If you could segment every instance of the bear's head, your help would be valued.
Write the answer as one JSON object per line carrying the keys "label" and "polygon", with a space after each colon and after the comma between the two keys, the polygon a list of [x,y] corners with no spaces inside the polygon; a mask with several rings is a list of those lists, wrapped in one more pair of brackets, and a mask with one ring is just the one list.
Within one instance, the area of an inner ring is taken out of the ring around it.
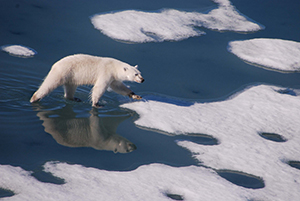
{"label": "bear's head", "polygon": [[144,78],[141,76],[141,72],[138,70],[138,66],[137,65],[133,67],[129,65],[125,67],[123,67],[124,74],[123,75],[124,81],[134,81],[140,83],[144,82]]}

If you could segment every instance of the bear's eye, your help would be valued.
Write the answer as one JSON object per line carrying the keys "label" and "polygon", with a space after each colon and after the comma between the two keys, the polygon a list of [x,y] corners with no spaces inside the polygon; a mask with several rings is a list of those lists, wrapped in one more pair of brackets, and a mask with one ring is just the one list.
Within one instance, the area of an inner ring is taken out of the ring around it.
{"label": "bear's eye", "polygon": [[138,74],[135,74],[135,76],[138,76]]}

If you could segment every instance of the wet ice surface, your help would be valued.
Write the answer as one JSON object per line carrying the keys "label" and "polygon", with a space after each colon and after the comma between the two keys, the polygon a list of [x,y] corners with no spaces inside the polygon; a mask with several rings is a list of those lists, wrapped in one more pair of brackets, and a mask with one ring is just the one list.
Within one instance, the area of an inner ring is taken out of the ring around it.
{"label": "wet ice surface", "polygon": [[167,40],[172,41],[176,41],[205,34],[206,33],[199,28],[203,28],[220,31],[251,32],[257,31],[263,29],[264,27],[256,23],[239,13],[229,0],[215,0],[214,2],[218,4],[217,8],[213,9],[207,13],[190,12],[186,12],[173,9],[166,9],[156,12],[148,12],[133,10],[122,11],[96,15],[91,17],[91,21],[95,28],[100,30],[104,34],[116,40],[128,42],[140,43],[151,42],[161,42]]}
{"label": "wet ice surface", "polygon": [[228,51],[234,54],[243,60],[252,64],[267,68],[273,70],[277,70],[283,72],[300,72],[300,43],[298,42],[278,39],[274,39],[258,38],[259,39],[254,39],[239,41],[233,41],[229,42],[228,47]]}

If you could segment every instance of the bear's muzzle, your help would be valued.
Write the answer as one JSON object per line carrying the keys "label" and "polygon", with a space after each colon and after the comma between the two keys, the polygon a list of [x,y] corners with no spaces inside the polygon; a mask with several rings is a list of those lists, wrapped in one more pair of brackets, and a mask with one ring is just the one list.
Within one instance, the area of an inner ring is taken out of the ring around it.
{"label": "bear's muzzle", "polygon": [[139,75],[135,77],[134,81],[139,83],[143,83],[144,82],[144,78],[141,76]]}

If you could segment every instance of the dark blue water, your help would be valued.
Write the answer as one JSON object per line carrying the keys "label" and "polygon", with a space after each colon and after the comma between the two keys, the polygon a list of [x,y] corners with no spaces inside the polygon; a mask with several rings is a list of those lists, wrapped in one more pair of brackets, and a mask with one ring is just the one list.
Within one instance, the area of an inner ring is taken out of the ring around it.
{"label": "dark blue water", "polygon": [[[246,86],[258,83],[264,83],[293,88],[300,88],[300,73],[286,74],[265,70],[245,63],[227,51],[226,47],[229,41],[234,40],[268,37],[300,41],[300,4],[296,1],[273,0],[265,1],[231,1],[240,12],[264,25],[266,29],[255,33],[243,34],[228,32],[223,33],[206,30],[206,35],[177,42],[171,42],[136,44],[126,44],[115,41],[103,35],[99,31],[94,29],[89,17],[97,13],[119,10],[136,9],[147,11],[168,8],[199,10],[215,5],[209,1],[133,1],[41,1],[0,1],[0,46],[8,44],[21,44],[34,49],[39,53],[31,58],[17,58],[0,51],[0,164],[8,164],[38,173],[46,161],[63,161],[73,164],[80,164],[108,170],[132,170],[143,164],[162,163],[174,166],[198,165],[189,151],[178,146],[175,140],[190,140],[210,146],[218,146],[206,142],[211,139],[197,137],[171,136],[154,131],[137,128],[132,121],[138,116],[132,111],[122,109],[118,106],[131,100],[113,93],[106,93],[101,102],[104,107],[94,111],[88,99],[90,87],[80,87],[75,95],[84,101],[76,103],[63,99],[63,91],[60,87],[38,104],[30,104],[29,99],[47,74],[54,62],[67,55],[78,53],[113,57],[134,65],[138,64],[141,71],[146,80],[143,84],[131,84],[131,88],[136,92],[152,99],[177,104],[190,104],[196,101],[203,102],[223,99]],[[65,134],[68,128],[64,122],[70,122],[87,133],[92,133],[87,129],[91,123],[91,115],[98,124],[108,128],[109,133],[115,133],[135,144],[137,149],[129,153],[122,154],[104,150],[98,150],[92,147],[70,146],[58,142],[51,132],[61,132]],[[46,114],[42,119],[41,114]]]}

